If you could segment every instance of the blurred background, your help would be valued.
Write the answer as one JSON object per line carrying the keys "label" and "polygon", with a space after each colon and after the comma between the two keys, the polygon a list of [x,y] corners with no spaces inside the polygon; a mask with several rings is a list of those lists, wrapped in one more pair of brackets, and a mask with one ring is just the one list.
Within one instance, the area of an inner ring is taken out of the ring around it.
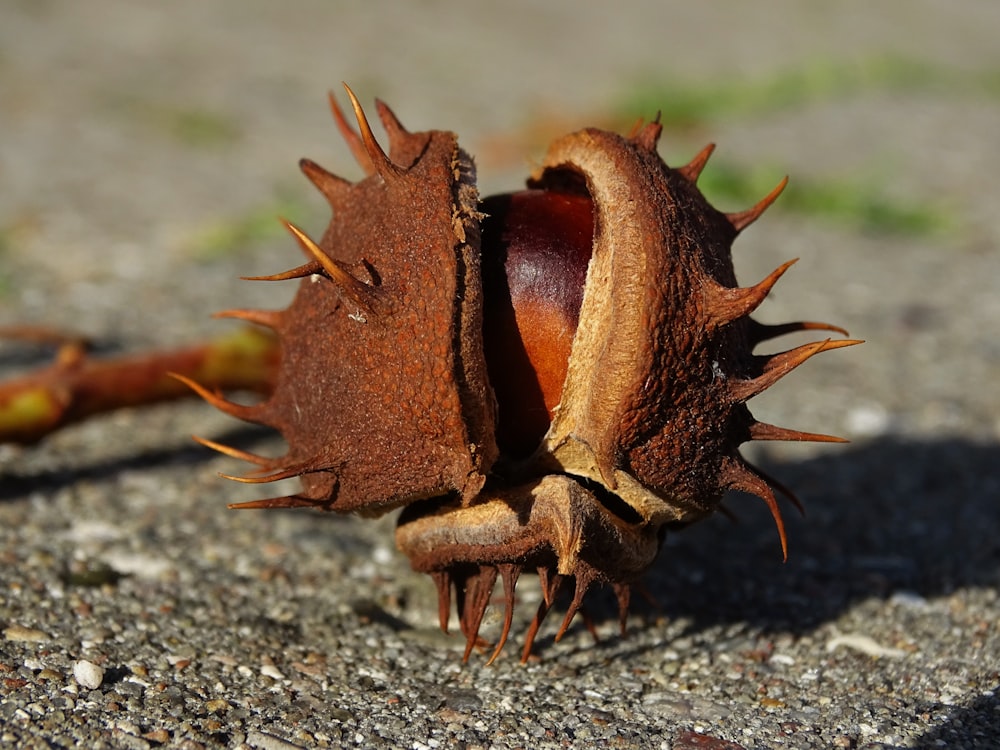
{"label": "blurred background", "polygon": [[[719,146],[698,184],[723,211],[746,209],[788,174],[792,181],[777,205],[735,244],[740,283],[751,284],[791,257],[800,257],[758,313],[763,322],[814,319],[842,325],[867,345],[821,356],[750,404],[761,421],[848,436],[853,446],[768,445],[749,452],[801,495],[810,515],[788,519],[791,559],[781,567],[773,525],[762,503],[729,502],[744,526],[716,518],[669,540],[649,586],[667,613],[641,621],[632,637],[591,650],[585,633],[547,650],[553,659],[520,671],[445,668],[462,639],[436,640],[433,587],[392,550],[392,520],[317,524],[309,514],[225,513],[225,502],[260,497],[259,490],[217,481],[213,473],[243,468],[191,445],[189,432],[217,438],[235,430],[232,420],[198,403],[114,415],[68,429],[33,447],[0,452],[0,620],[53,633],[45,666],[66,674],[80,653],[120,671],[171,686],[191,720],[169,738],[235,738],[270,721],[282,737],[293,716],[312,737],[375,737],[366,717],[383,710],[417,739],[451,721],[473,747],[504,735],[521,746],[571,719],[635,747],[703,722],[730,740],[758,732],[762,748],[803,727],[841,747],[971,746],[972,726],[995,732],[1000,587],[1000,292],[1000,4],[992,0],[618,2],[373,2],[204,0],[4,0],[0,6],[0,325],[39,324],[90,335],[104,354],[194,341],[234,326],[209,316],[219,308],[284,306],[295,284],[252,284],[237,277],[282,271],[302,260],[276,219],[285,215],[318,237],[329,219],[326,204],[296,168],[303,155],[350,179],[361,175],[330,118],[326,97],[346,80],[367,106],[382,97],[410,129],[451,129],[477,161],[483,194],[517,189],[553,137],[591,124],[622,130],[662,112],[661,152],[670,164],[684,164],[709,141]],[[91,704],[146,729],[165,725],[153,689],[126,700],[107,684]],[[34,664],[0,707],[60,687],[39,677],[34,646],[0,642],[0,665]],[[841,632],[859,632],[909,656],[895,661],[826,650]],[[93,563],[127,575],[115,588],[63,587],[62,568]],[[0,377],[49,362],[52,352],[0,341]],[[221,715],[202,699],[223,683],[244,714]],[[319,652],[322,664],[291,688],[259,664],[292,674]],[[357,665],[377,658],[380,671],[359,681]],[[157,635],[132,630],[151,611]],[[417,681],[399,706],[385,698]],[[242,431],[246,448],[266,440]]]}

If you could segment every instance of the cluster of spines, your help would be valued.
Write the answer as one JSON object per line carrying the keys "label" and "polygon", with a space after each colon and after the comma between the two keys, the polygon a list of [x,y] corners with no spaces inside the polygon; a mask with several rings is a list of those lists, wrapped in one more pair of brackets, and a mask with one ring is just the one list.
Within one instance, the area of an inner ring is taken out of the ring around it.
{"label": "cluster of spines", "polygon": [[[252,281],[284,281],[320,276],[332,282],[340,295],[366,316],[380,315],[383,308],[382,294],[377,284],[363,281],[344,263],[333,258],[305,232],[287,220],[281,220],[307,258],[305,263],[287,271],[268,275],[242,277]],[[366,176],[376,175],[386,182],[404,175],[406,170],[394,163],[378,143],[360,103],[353,91],[344,84],[357,122],[357,131],[351,126],[332,93],[328,98],[337,127]],[[316,459],[298,462],[292,465],[281,465],[281,460],[261,456],[230,446],[195,436],[198,442],[225,455],[254,464],[260,468],[242,476],[220,474],[223,478],[250,484],[268,483],[302,476],[308,473],[328,469]],[[336,211],[354,187],[353,183],[330,172],[308,158],[299,161],[300,169]],[[235,403],[187,378],[177,376],[205,400],[225,413],[248,422],[261,423],[261,407]],[[231,504],[231,508],[241,509],[323,507],[330,502],[327,498],[315,498],[300,494],[269,498]],[[273,310],[233,309],[216,313],[216,317],[238,319],[277,330],[282,326],[283,312]],[[412,136],[387,105],[377,99],[375,107],[392,144]],[[369,275],[377,279],[374,269],[368,268]]]}
{"label": "cluster of spines", "polygon": [[[478,635],[498,577],[503,581],[504,617],[499,637],[485,666],[490,665],[498,658],[508,639],[513,620],[516,584],[525,566],[517,563],[503,563],[495,565],[481,565],[468,572],[441,570],[431,574],[438,592],[439,623],[442,630],[447,633],[450,616],[452,588],[456,593],[456,604],[461,630],[467,641],[462,659],[467,662],[474,648],[490,645]],[[593,584],[602,577],[598,572],[585,563],[579,562],[573,576],[561,574],[546,566],[538,566],[536,570],[539,579],[542,598],[527,631],[521,657],[522,664],[528,661],[541,625],[569,577],[574,581],[573,597],[554,637],[555,642],[559,642],[568,630],[577,613],[583,614],[588,630],[596,637],[596,632],[591,622],[581,610],[584,599]],[[612,587],[618,602],[620,631],[625,635],[631,591],[630,584],[615,582]]]}
{"label": "cluster of spines", "polygon": [[[451,589],[455,588],[460,624],[467,641],[463,660],[482,642],[478,633],[498,576],[503,582],[505,612],[501,635],[487,663],[495,661],[506,643],[512,623],[516,583],[524,566],[517,563],[470,566],[470,572],[442,571],[431,573],[438,590],[440,625],[446,631],[451,607]],[[780,266],[756,285],[732,288],[719,285],[711,290],[706,323],[712,329],[746,318],[751,347],[786,333],[809,330],[824,330],[845,334],[844,329],[824,323],[804,321],[775,325],[762,324],[749,318],[794,260]],[[339,293],[369,314],[378,314],[378,287],[357,278],[348,266],[332,258],[303,231],[286,220],[285,225],[308,258],[307,263],[285,272],[246,279],[280,281],[320,275],[335,283]],[[543,597],[527,633],[521,661],[527,661],[541,625],[566,579],[574,578],[574,594],[555,638],[558,642],[565,634],[593,583],[607,578],[580,560],[572,575],[564,575],[545,565],[537,568]],[[346,86],[359,129],[353,130],[332,94],[329,99],[336,124],[354,156],[368,176],[375,175],[388,182],[405,173],[380,147],[354,93]],[[854,340],[826,339],[765,357],[754,356],[761,373],[752,379],[731,381],[732,403],[743,403],[819,352],[861,343]],[[765,501],[777,525],[783,555],[788,556],[784,525],[774,490],[784,494],[801,510],[801,504],[789,490],[737,454],[724,460],[722,485],[756,495]],[[246,476],[221,475],[244,483],[263,483],[296,477],[317,470],[312,461],[276,468],[281,460],[268,458],[202,438],[197,441],[223,454],[260,467]],[[300,160],[300,169],[335,208],[353,185],[308,159]],[[842,438],[790,429],[754,421],[748,427],[750,440],[842,442]],[[755,222],[778,197],[787,183],[786,177],[769,194],[748,210],[724,214],[736,235]],[[191,381],[183,379],[207,401],[231,416],[258,423],[259,409],[231,402]],[[238,508],[315,507],[323,502],[300,494],[231,505]],[[217,316],[235,318],[276,329],[283,319],[279,311],[227,310]],[[629,140],[641,147],[654,152],[662,129],[657,118],[632,132]],[[716,146],[711,143],[676,172],[694,186]],[[380,101],[376,107],[392,143],[409,135],[390,109]],[[629,583],[612,582],[619,607],[621,631],[625,631],[631,588]]]}
{"label": "cluster of spines", "polygon": [[[822,322],[800,321],[774,325],[762,324],[749,317],[763,302],[777,282],[797,259],[792,259],[782,264],[757,284],[747,287],[727,287],[715,282],[706,291],[705,324],[710,331],[744,319],[751,350],[762,342],[793,332],[812,330],[822,330],[848,335],[843,328]],[[767,356],[751,355],[760,372],[755,378],[729,380],[729,399],[734,404],[742,404],[765,390],[810,358],[822,352],[863,343],[858,340],[828,338]],[[778,530],[783,557],[787,560],[787,542],[783,519],[773,490],[785,496],[802,512],[801,503],[790,490],[737,454],[726,458],[723,464],[722,484],[728,488],[758,496],[767,504]],[[846,442],[843,438],[819,433],[811,433],[755,421],[748,426],[748,440],[764,441]],[[789,181],[786,175],[762,200],[744,211],[722,214],[736,235],[758,220],[783,192]],[[638,123],[628,138],[633,144],[655,153],[662,129],[658,115],[649,124]],[[674,170],[694,187],[715,148],[715,143],[709,143],[689,163]]]}
{"label": "cluster of spines", "polygon": [[[467,660],[475,646],[483,645],[478,632],[498,577],[502,578],[504,593],[504,619],[500,636],[486,664],[491,664],[498,657],[508,638],[515,600],[514,590],[523,565],[508,563],[494,566],[482,564],[472,574],[438,570],[433,575],[438,592],[440,626],[447,631],[451,605],[451,590],[455,588],[460,625],[467,642],[462,660]],[[822,330],[847,335],[847,331],[831,324],[812,321],[800,321],[781,324],[762,324],[749,317],[762,303],[779,279],[797,259],[782,264],[754,286],[733,288],[717,284],[708,294],[707,327],[712,330],[746,318],[750,349],[761,343],[792,332]],[[731,381],[730,399],[740,405],[768,388],[789,372],[820,352],[862,343],[851,339],[824,339],[768,356],[753,356],[761,373],[752,379]],[[757,496],[765,502],[776,524],[783,556],[787,559],[787,543],[784,522],[774,491],[784,496],[801,512],[802,504],[787,487],[737,454],[723,460],[720,485]],[[564,576],[545,566],[537,568],[542,594],[542,600],[528,629],[522,653],[522,662],[527,661],[542,623],[567,577],[574,577],[573,597],[555,637],[556,642],[563,637],[581,606],[588,589],[604,576],[579,561],[573,576]],[[841,437],[801,431],[752,420],[748,428],[748,439],[758,441],[846,442]],[[767,195],[755,205],[743,211],[723,214],[736,235],[754,223],[775,201],[787,185],[787,176]],[[655,153],[661,128],[657,118],[644,126],[636,128],[629,138],[636,145]],[[694,186],[716,146],[708,144],[689,163],[674,170]],[[632,584],[621,582],[611,582],[618,602],[621,633],[625,633]]]}

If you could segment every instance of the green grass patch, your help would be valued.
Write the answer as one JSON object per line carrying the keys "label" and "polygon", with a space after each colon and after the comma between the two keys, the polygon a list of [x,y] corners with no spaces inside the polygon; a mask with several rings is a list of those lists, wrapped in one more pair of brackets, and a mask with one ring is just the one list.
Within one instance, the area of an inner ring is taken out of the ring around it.
{"label": "green grass patch", "polygon": [[149,100],[137,95],[116,93],[107,96],[106,105],[110,111],[127,120],[167,135],[171,139],[191,148],[206,149],[221,148],[235,143],[244,135],[240,124],[234,115],[208,109],[177,105],[173,103]]}
{"label": "green grass patch", "polygon": [[274,203],[254,209],[243,215],[211,223],[196,231],[187,241],[185,250],[192,259],[202,262],[209,262],[238,253],[256,245],[288,235],[279,219],[283,218],[297,224],[304,223],[311,213],[304,201],[290,196],[283,196]]}
{"label": "green grass patch", "polygon": [[211,148],[236,142],[241,136],[241,131],[234,118],[219,113],[202,110],[179,109],[162,113],[163,124],[172,137],[186,145],[199,148]]}
{"label": "green grass patch", "polygon": [[[1000,68],[969,72],[916,60],[890,56],[851,62],[816,61],[760,79],[740,79],[699,83],[668,78],[653,78],[638,82],[619,102],[612,115],[621,123],[631,123],[637,117],[649,117],[659,110],[662,124],[669,130],[693,130],[717,121],[768,115],[814,104],[869,93],[930,93],[951,96],[964,94],[1000,98]],[[943,205],[905,202],[892,197],[884,185],[884,175],[826,182],[809,182],[794,178],[776,205],[779,210],[819,217],[856,230],[875,233],[925,236],[955,228],[955,217]],[[764,168],[743,171],[713,159],[698,184],[715,203],[749,207],[770,191],[783,175],[779,170]]]}
{"label": "green grass patch", "polygon": [[[901,201],[890,197],[878,181],[861,179],[814,182],[797,179],[791,180],[773,209],[825,219],[848,228],[869,233],[916,236],[935,236],[956,226],[955,218],[940,205]],[[733,167],[720,161],[712,161],[699,179],[699,186],[713,204],[734,207],[729,210],[741,210],[755,204],[780,181],[782,174],[779,170],[764,168],[746,170]]]}
{"label": "green grass patch", "polygon": [[985,70],[972,74],[916,60],[896,57],[884,57],[854,62],[817,61],[761,79],[728,79],[724,82],[694,82],[657,76],[638,81],[612,110],[625,122],[660,111],[662,124],[671,128],[693,128],[719,119],[762,115],[799,107],[812,103],[861,94],[870,91],[893,92],[972,92],[1000,97],[1000,70]]}

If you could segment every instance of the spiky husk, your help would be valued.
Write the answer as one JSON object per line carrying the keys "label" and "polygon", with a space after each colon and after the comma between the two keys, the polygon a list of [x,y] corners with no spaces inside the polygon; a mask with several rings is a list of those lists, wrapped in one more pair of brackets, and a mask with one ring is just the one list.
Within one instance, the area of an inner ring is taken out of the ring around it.
{"label": "spiky husk", "polygon": [[354,185],[303,159],[302,170],[331,203],[335,216],[319,244],[293,226],[288,227],[309,260],[300,267],[264,279],[304,278],[295,301],[287,311],[236,315],[276,329],[282,341],[282,362],[275,393],[261,405],[247,408],[212,399],[234,415],[276,427],[290,444],[287,455],[272,460],[205,443],[258,466],[244,481],[263,482],[301,475],[304,489],[294,496],[247,503],[240,507],[314,507],[371,514],[404,505],[396,541],[417,569],[431,574],[438,588],[441,626],[447,628],[453,590],[468,657],[479,641],[479,629],[498,576],[504,585],[505,620],[492,662],[509,636],[518,578],[525,569],[539,573],[544,598],[528,631],[524,660],[559,589],[572,579],[574,593],[556,639],[566,630],[592,584],[606,583],[615,588],[624,629],[631,586],[656,557],[666,524],[688,524],[717,510],[727,489],[739,489],[762,497],[775,517],[783,554],[788,548],[774,490],[783,488],[739,456],[738,447],[748,440],[837,440],[756,422],[744,402],[817,353],[858,342],[828,339],[765,357],[752,353],[757,342],[792,331],[840,328],[810,321],[767,327],[749,318],[789,266],[787,262],[754,286],[738,286],[731,258],[731,242],[777,198],[785,182],[750,210],[727,215],[710,206],[695,184],[714,147],[709,145],[688,164],[671,170],[656,153],[660,125],[653,121],[626,137],[589,129],[557,140],[529,185],[586,196],[593,204],[593,246],[560,400],[546,434],[529,458],[498,455],[493,396],[485,365],[479,228],[472,164],[449,132],[409,133],[383,103],[377,106],[391,146],[383,152],[350,89],[358,126],[355,132],[331,97],[337,125],[368,176]]}

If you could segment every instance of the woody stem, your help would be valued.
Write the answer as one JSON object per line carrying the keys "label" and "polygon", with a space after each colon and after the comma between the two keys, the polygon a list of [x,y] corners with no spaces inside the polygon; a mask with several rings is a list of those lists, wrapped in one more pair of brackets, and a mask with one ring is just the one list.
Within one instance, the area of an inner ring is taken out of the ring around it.
{"label": "woody stem", "polygon": [[0,443],[33,443],[67,424],[92,416],[125,407],[151,404],[193,395],[189,388],[170,374],[175,373],[192,379],[211,389],[270,392],[276,373],[279,349],[278,341],[271,333],[248,327],[203,343],[173,350],[152,351],[144,354],[96,359],[87,358],[80,341],[68,340],[60,349],[56,362],[25,375],[0,383]]}

